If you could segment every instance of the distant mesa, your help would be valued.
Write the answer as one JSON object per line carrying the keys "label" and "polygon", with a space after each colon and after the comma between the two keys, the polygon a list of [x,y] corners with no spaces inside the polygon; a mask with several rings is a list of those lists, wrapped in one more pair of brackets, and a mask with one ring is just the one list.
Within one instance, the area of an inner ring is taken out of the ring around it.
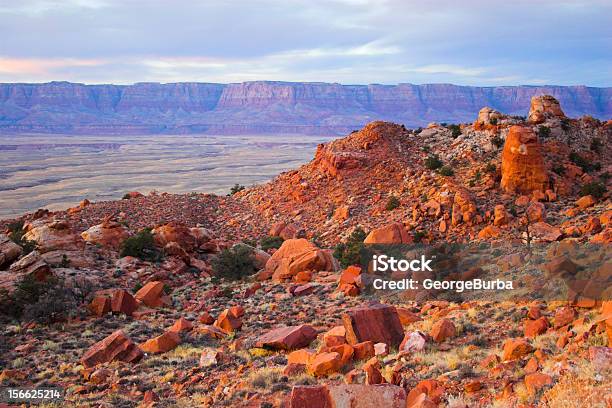
{"label": "distant mesa", "polygon": [[[430,123],[469,123],[478,115],[480,123],[493,124],[500,111],[509,116],[526,114],[531,105],[529,120],[535,124],[549,115],[577,117],[587,115],[606,120],[612,117],[612,88],[598,88],[582,86],[519,86],[485,87],[458,86],[449,84],[345,85],[333,83],[275,82],[256,81],[230,84],[196,83],[139,83],[131,85],[89,85],[65,82],[55,82],[40,84],[0,84],[0,132],[7,133],[121,134],[175,134],[188,133],[219,134],[296,134],[343,135],[376,120],[398,123],[411,127],[423,127]],[[539,95],[551,95],[564,106],[565,113],[548,97],[531,98]]]}

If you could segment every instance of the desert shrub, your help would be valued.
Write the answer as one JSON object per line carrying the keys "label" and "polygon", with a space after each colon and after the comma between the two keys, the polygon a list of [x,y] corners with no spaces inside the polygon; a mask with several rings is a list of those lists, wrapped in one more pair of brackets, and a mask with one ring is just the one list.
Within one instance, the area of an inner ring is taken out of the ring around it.
{"label": "desert shrub", "polygon": [[586,159],[576,152],[571,152],[569,155],[569,159],[575,164],[580,167],[585,172],[589,172],[594,170],[597,171],[601,169],[601,163],[591,163]]}
{"label": "desert shrub", "polygon": [[282,237],[276,236],[269,236],[262,238],[260,242],[261,248],[262,250],[266,251],[272,248],[279,249],[282,244],[284,241]]}
{"label": "desert shrub", "polygon": [[250,239],[246,238],[242,240],[242,244],[243,243],[252,247],[257,247],[258,243],[256,239]]}
{"label": "desert shrub", "polygon": [[502,147],[504,144],[504,139],[502,139],[499,135],[495,135],[491,140],[491,143],[498,148]]}
{"label": "desert shrub", "polygon": [[601,199],[607,191],[606,187],[603,183],[599,182],[591,182],[583,185],[581,188],[580,196],[584,196],[591,195],[597,199]]}
{"label": "desert shrub", "polygon": [[439,170],[439,174],[443,176],[453,176],[454,174],[454,170],[449,166],[442,166]]}
{"label": "desert shrub", "polygon": [[426,235],[426,233],[422,231],[416,231],[415,233],[414,231],[413,238],[415,243],[420,243],[422,240]]}
{"label": "desert shrub", "polygon": [[555,165],[552,167],[552,171],[561,176],[565,174],[565,168],[561,165]]}
{"label": "desert shrub", "polygon": [[591,141],[590,146],[590,150],[594,151],[599,153],[603,144],[600,138],[593,138]]}
{"label": "desert shrub", "polygon": [[8,235],[9,239],[15,243],[23,248],[23,255],[26,255],[32,252],[36,247],[36,242],[25,239],[24,236],[26,233],[24,229],[24,221],[17,221],[8,225],[9,234]]}
{"label": "desert shrub", "polygon": [[541,139],[545,139],[549,137],[550,137],[551,131],[551,130],[549,127],[545,126],[540,126],[538,129],[538,137]]}
{"label": "desert shrub", "polygon": [[456,138],[462,134],[461,129],[459,125],[453,124],[451,124],[446,127],[450,130],[451,130],[451,134],[453,138]]}
{"label": "desert shrub", "polygon": [[231,248],[225,249],[214,258],[211,263],[212,269],[216,276],[223,277],[230,280],[238,280],[244,277],[251,275],[255,272],[255,268],[253,256],[253,249],[245,245],[237,245]]}
{"label": "desert shrub", "polygon": [[488,173],[495,173],[497,169],[496,165],[490,162],[486,165],[485,170]]}
{"label": "desert shrub", "polygon": [[129,193],[125,193],[127,194],[124,194],[122,198],[123,200],[127,200],[131,198],[130,194]]}
{"label": "desert shrub", "polygon": [[439,169],[443,164],[442,162],[438,157],[436,154],[428,156],[424,161],[424,164],[427,169],[434,170]]}
{"label": "desert shrub", "polygon": [[570,128],[570,121],[568,118],[565,118],[561,119],[561,127],[563,131],[567,132]]}
{"label": "desert shrub", "polygon": [[[1,311],[4,316],[45,324],[62,321],[73,315],[75,311],[79,310],[78,306],[83,302],[90,290],[86,285],[68,287],[62,279],[52,278],[45,281],[38,281],[31,275],[26,275],[17,282],[14,291],[10,294],[6,291],[0,294]],[[11,309],[6,310],[7,306]]]}
{"label": "desert shrub", "polygon": [[498,121],[497,118],[490,118],[490,120],[489,121],[491,125],[497,125]]}
{"label": "desert shrub", "polygon": [[120,255],[121,257],[128,256],[136,257],[142,260],[154,261],[158,261],[162,258],[163,254],[155,247],[154,243],[153,234],[151,233],[151,229],[147,228],[142,230],[135,235],[126,239],[123,243],[121,248]]}
{"label": "desert shrub", "polygon": [[399,207],[400,206],[400,202],[398,198],[394,196],[390,196],[388,200],[385,207],[387,211],[391,211]]}
{"label": "desert shrub", "polygon": [[233,195],[245,189],[246,188],[242,185],[239,185],[237,182],[230,190],[230,195]]}
{"label": "desert shrub", "polygon": [[357,227],[351,234],[345,243],[342,243],[336,246],[334,252],[334,256],[339,262],[345,268],[351,265],[356,265],[360,263],[361,251],[364,247],[364,242],[366,235],[362,228]]}

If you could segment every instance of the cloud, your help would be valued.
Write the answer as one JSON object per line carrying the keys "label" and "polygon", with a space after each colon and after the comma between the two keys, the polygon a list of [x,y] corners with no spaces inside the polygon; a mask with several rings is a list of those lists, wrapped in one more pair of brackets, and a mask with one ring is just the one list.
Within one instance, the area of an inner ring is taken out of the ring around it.
{"label": "cloud", "polygon": [[539,84],[543,82],[561,84],[609,85],[612,71],[612,29],[609,22],[612,6],[608,0],[539,0],[535,6],[533,1],[449,0],[262,0],[243,1],[135,0],[23,0],[0,5],[0,81],[35,81],[60,80],[127,83],[142,81],[170,81],[235,82],[254,79],[327,81],[344,83],[449,82],[464,84]]}

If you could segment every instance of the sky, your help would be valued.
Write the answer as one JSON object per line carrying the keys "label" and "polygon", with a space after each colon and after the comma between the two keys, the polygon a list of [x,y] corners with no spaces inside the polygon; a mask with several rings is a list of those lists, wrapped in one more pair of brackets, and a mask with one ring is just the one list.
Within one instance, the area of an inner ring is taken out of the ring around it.
{"label": "sky", "polygon": [[243,1],[221,0],[0,0],[0,82],[46,82],[55,80],[89,83],[181,82],[185,81],[226,83],[259,80],[339,82],[344,84],[451,83],[466,85],[569,85],[612,86],[612,0],[606,0],[310,0],[255,0]]}

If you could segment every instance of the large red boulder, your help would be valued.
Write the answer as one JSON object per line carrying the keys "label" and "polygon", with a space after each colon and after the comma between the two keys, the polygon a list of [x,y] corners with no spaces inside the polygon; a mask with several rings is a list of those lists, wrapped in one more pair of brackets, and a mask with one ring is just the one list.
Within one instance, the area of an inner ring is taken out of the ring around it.
{"label": "large red boulder", "polygon": [[296,349],[308,346],[317,336],[317,332],[311,325],[301,325],[297,326],[290,326],[278,328],[270,331],[264,334],[257,339],[255,343],[256,347],[290,350]]}
{"label": "large red boulder", "polygon": [[129,235],[126,229],[119,223],[106,220],[100,224],[91,227],[87,230],[81,233],[81,237],[87,242],[100,245],[106,247],[117,249],[121,248],[121,245]]}
{"label": "large red boulder", "polygon": [[129,316],[131,316],[138,307],[138,304],[134,297],[128,292],[122,289],[117,289],[113,294],[111,301],[111,308],[114,313],[123,313]]}
{"label": "large red boulder", "polygon": [[143,343],[139,346],[142,351],[152,354],[163,353],[170,351],[179,345],[181,341],[180,336],[177,332],[173,331],[167,331],[161,335],[154,338],[150,339]]}
{"label": "large red boulder", "polygon": [[399,346],[404,336],[403,328],[395,307],[389,305],[379,304],[360,307],[348,311],[342,315],[343,324],[346,330],[346,338],[350,345],[366,341],[371,341],[374,343],[385,343],[392,347]]}
{"label": "large red boulder", "polygon": [[336,271],[338,266],[330,250],[322,250],[317,247],[311,242],[305,239],[290,239],[283,242],[281,246],[270,258],[266,263],[265,270],[276,281],[291,279],[300,272],[305,271]]}
{"label": "large red boulder", "polygon": [[333,407],[329,391],[326,385],[316,385],[312,386],[294,386],[291,393],[290,400],[290,404],[289,408],[331,408]]}
{"label": "large red boulder", "polygon": [[91,368],[98,364],[114,361],[120,361],[133,363],[139,361],[143,356],[143,351],[125,335],[123,331],[118,330],[99,342],[90,347],[81,360],[81,362],[85,368]]}
{"label": "large red boulder", "polygon": [[367,236],[363,242],[367,244],[406,244],[414,242],[412,237],[402,223],[395,223],[372,230]]}
{"label": "large red boulder", "polygon": [[135,298],[143,303],[147,306],[152,307],[158,307],[162,306],[167,303],[168,303],[163,297],[164,286],[163,282],[157,281],[149,282],[136,292]]}

